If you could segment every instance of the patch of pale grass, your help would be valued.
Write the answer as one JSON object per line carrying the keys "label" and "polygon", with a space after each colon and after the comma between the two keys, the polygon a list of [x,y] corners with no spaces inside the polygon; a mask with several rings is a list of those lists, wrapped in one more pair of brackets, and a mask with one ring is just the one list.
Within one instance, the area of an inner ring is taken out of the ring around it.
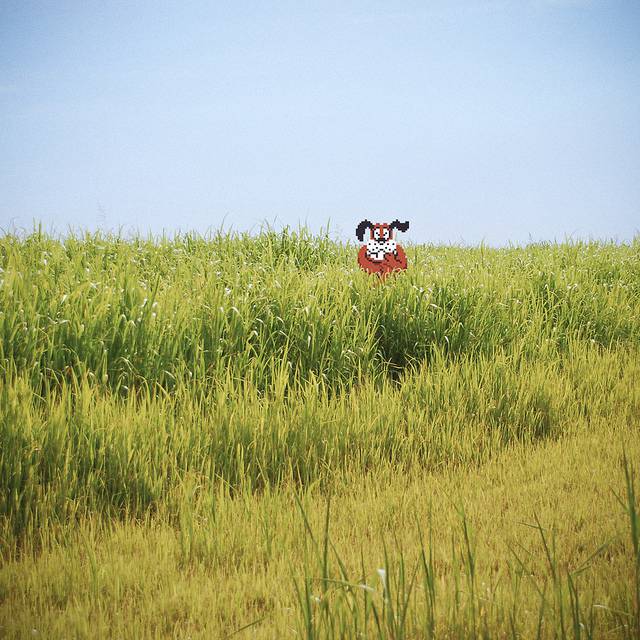
{"label": "patch of pale grass", "polygon": [[[625,637],[622,612],[633,615],[634,566],[628,515],[613,494],[624,496],[623,446],[630,461],[640,459],[639,431],[613,427],[602,419],[568,436],[535,446],[516,445],[476,470],[460,469],[428,474],[366,476],[346,482],[331,495],[329,538],[353,583],[373,586],[372,602],[381,605],[379,569],[384,568],[395,578],[400,557],[411,571],[423,548],[432,552],[436,593],[434,628],[468,636],[467,601],[461,509],[465,515],[473,545],[478,623],[487,624],[492,636],[510,636],[512,623],[523,638],[536,636],[542,590],[549,600],[541,636],[553,637],[559,625],[552,577],[536,522],[555,545],[555,566],[563,578],[567,620],[571,619],[565,572],[587,567],[576,577],[582,613],[596,617],[597,636]],[[302,620],[292,581],[309,578],[316,597],[323,593],[320,569],[315,563],[313,545],[292,492],[283,491],[213,501],[210,514],[194,514],[191,545],[186,552],[181,532],[161,517],[145,522],[107,525],[86,522],[38,555],[6,563],[0,572],[3,601],[0,620],[7,637],[27,637],[33,627],[44,637],[152,637],[163,636],[220,637],[256,620],[247,637],[293,637]],[[420,580],[409,599],[406,637],[421,637],[428,621],[425,586]],[[322,546],[326,495],[312,489],[300,497],[313,534]],[[342,587],[334,587],[325,595],[337,618],[345,615]],[[341,573],[332,550],[328,561],[330,578],[340,581]],[[326,626],[320,637],[332,636]],[[370,632],[376,628],[370,615]]]}

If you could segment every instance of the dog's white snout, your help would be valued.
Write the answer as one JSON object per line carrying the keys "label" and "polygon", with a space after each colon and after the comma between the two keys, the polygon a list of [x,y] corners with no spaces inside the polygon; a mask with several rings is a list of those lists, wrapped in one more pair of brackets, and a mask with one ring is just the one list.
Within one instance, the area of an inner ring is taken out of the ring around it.
{"label": "dog's white snout", "polygon": [[379,262],[384,260],[385,254],[394,253],[397,248],[397,244],[395,240],[384,240],[380,241],[376,240],[369,240],[367,244],[367,255],[371,260]]}

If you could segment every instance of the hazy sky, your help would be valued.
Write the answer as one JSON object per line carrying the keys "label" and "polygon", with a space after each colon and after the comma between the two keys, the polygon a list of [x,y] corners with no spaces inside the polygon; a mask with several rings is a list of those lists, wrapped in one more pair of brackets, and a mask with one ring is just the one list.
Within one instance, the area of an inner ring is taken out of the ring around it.
{"label": "hazy sky", "polygon": [[461,0],[413,2],[92,2],[0,0],[0,228],[32,228],[34,219],[61,233],[70,228],[204,231],[220,227],[256,231],[264,219],[277,226],[305,223],[314,231],[330,222],[334,234],[355,241],[354,228],[361,219],[411,221],[405,241],[501,244],[568,237],[629,239],[640,232],[640,2],[636,0]]}

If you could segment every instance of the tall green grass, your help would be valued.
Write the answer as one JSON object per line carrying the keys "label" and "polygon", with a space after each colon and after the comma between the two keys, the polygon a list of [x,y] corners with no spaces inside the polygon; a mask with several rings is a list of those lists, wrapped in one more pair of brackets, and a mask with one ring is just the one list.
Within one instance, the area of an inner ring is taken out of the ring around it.
{"label": "tall green grass", "polygon": [[60,241],[37,233],[26,237],[4,236],[0,241],[1,286],[0,291],[0,368],[5,377],[18,370],[34,388],[46,389],[63,379],[88,377],[98,386],[125,393],[138,388],[171,390],[181,383],[200,389],[229,375],[267,391],[285,373],[289,383],[319,379],[333,392],[350,388],[365,376],[373,378],[404,370],[408,365],[430,360],[436,352],[450,356],[492,354],[499,349],[514,355],[534,356],[541,351],[565,352],[572,340],[592,341],[606,348],[615,343],[639,344],[640,241],[621,246],[599,243],[531,246],[513,249],[410,247],[411,269],[382,287],[355,267],[355,247],[343,247],[320,237],[286,231],[252,237],[218,234],[207,239],[191,236],[142,241],[92,235]]}
{"label": "tall green grass", "polygon": [[0,239],[0,526],[4,541],[24,541],[50,522],[71,522],[95,513],[108,517],[140,517],[159,508],[189,478],[196,478],[201,491],[251,492],[281,486],[327,486],[353,475],[480,463],[509,444],[559,435],[578,423],[605,416],[615,404],[630,426],[638,415],[638,341],[640,337],[640,244],[575,243],[504,249],[409,246],[410,269],[382,284],[356,268],[354,247],[337,245],[326,236],[314,237],[304,230],[248,236],[215,234],[207,239],[191,235],[143,240],[97,235],[56,239],[38,232],[24,237],[7,235]]}
{"label": "tall green grass", "polygon": [[410,269],[382,283],[356,268],[356,247],[288,229],[250,236],[227,234],[127,239],[96,234],[59,239],[40,233],[0,237],[0,637],[101,637],[512,638],[636,638],[640,632],[640,564],[637,492],[640,404],[640,238],[626,244],[583,242],[505,248],[408,246]]}

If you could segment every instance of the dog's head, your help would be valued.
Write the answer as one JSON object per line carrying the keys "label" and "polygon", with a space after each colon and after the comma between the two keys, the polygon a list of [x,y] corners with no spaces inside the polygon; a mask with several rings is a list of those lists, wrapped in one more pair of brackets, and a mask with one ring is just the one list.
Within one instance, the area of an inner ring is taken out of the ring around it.
{"label": "dog's head", "polygon": [[359,241],[363,242],[366,229],[370,229],[370,239],[382,242],[393,239],[394,237],[394,230],[397,229],[404,232],[409,229],[409,221],[402,223],[397,220],[393,221],[391,224],[383,223],[372,223],[368,220],[364,220],[356,227],[356,235]]}
{"label": "dog's head", "polygon": [[394,230],[406,231],[409,227],[409,222],[402,223],[396,220],[390,224],[384,223],[377,223],[373,224],[367,220],[363,220],[358,226],[356,230],[356,235],[361,242],[363,242],[366,229],[370,229],[370,237],[366,245],[367,256],[372,260],[376,262],[381,262],[386,254],[395,252],[397,248],[397,244],[394,238]]}

